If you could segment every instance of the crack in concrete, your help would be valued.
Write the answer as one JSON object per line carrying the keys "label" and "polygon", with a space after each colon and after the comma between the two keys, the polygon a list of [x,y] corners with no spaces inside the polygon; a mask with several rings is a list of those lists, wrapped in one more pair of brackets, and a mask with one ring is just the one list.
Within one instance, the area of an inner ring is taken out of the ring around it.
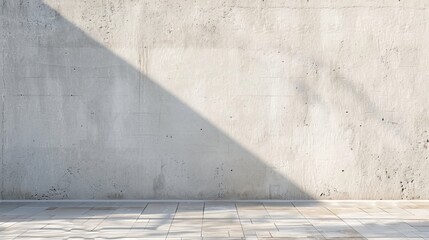
{"label": "crack in concrete", "polygon": [[2,101],[2,115],[1,126],[0,131],[2,135],[1,158],[1,171],[0,169],[1,175],[1,184],[0,199],[3,199],[4,185],[4,147],[6,138],[5,133],[5,95],[6,89],[5,72],[4,74],[5,68],[5,51],[3,48],[2,53],[2,80],[3,84]]}

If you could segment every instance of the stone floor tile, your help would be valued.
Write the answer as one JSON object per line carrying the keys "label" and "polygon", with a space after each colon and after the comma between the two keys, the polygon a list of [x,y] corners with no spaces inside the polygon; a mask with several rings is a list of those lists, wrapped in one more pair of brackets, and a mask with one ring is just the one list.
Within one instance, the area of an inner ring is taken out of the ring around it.
{"label": "stone floor tile", "polygon": [[270,218],[270,216],[267,211],[263,203],[236,203],[236,207],[240,218]]}
{"label": "stone floor tile", "polygon": [[175,216],[176,210],[177,212],[178,203],[173,203],[165,202],[167,203],[159,202],[161,203],[154,202],[150,202],[152,203],[148,203],[148,204],[142,213],[139,218],[172,218]]}
{"label": "stone floor tile", "polygon": [[294,206],[292,203],[288,202],[283,203],[281,202],[264,202],[264,205],[267,211],[271,218],[284,218],[288,219],[293,218],[305,218]]}
{"label": "stone floor tile", "polygon": [[16,215],[25,216],[31,216],[43,211],[49,207],[30,207],[22,206],[6,212],[1,215],[12,216],[18,216]]}
{"label": "stone floor tile", "polygon": [[222,219],[229,218],[233,218],[237,219],[239,218],[237,210],[235,203],[231,202],[225,202],[227,203],[219,202],[221,203],[215,202],[206,202],[204,208],[204,218],[224,218]]}
{"label": "stone floor tile", "polygon": [[175,218],[190,218],[194,219],[197,218],[202,219],[203,217],[204,203],[200,202],[199,203],[189,202],[191,203],[184,202],[180,202],[176,213]]}

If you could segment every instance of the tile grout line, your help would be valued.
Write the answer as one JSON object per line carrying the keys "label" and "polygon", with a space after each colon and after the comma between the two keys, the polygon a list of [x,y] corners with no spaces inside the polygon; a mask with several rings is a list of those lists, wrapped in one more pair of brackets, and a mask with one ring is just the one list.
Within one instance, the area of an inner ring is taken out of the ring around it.
{"label": "tile grout line", "polygon": [[[139,220],[141,215],[142,215],[144,211],[147,207],[149,204],[150,203],[146,203],[140,214],[136,220],[131,227],[130,230],[130,232],[132,228],[133,230],[134,224],[135,226],[138,220]],[[144,231],[146,230],[147,224],[148,224],[150,219],[146,222],[146,224],[143,230]],[[128,234],[130,234],[129,232]]]}
{"label": "tile grout line", "polygon": [[175,202],[177,203],[176,208],[174,215],[172,219],[166,235],[165,239],[167,239],[170,232],[171,226],[173,225],[174,221],[175,218],[179,207],[180,202]]}
{"label": "tile grout line", "polygon": [[[242,232],[244,238],[246,238],[243,226],[241,221],[241,217],[239,213],[238,208],[236,203],[234,203],[235,208],[237,213],[238,219],[240,223],[240,225]],[[228,231],[228,235],[230,236],[230,231]]]}
{"label": "tile grout line", "polygon": [[311,224],[312,227],[321,235],[323,239],[327,239],[326,238],[319,230],[320,229],[318,229],[311,223],[307,217],[308,216],[306,216],[298,209],[294,203],[292,203],[292,204],[297,211],[306,219],[309,224]]}
{"label": "tile grout line", "polygon": [[[279,232],[279,229],[277,225],[269,212],[266,207],[264,202],[261,202],[265,210],[272,221],[278,232]],[[271,237],[273,237],[271,232],[269,231],[268,231]]]}
{"label": "tile grout line", "polygon": [[202,213],[201,228],[200,237],[203,238],[204,221],[205,215],[205,204],[207,203],[203,202],[203,209]]}
{"label": "tile grout line", "polygon": [[[362,235],[359,231],[352,226],[346,222],[344,221],[345,220],[333,212],[332,211],[332,210],[327,207],[323,207],[326,209],[337,217],[348,226],[358,233],[360,236],[366,239],[368,239]],[[361,210],[365,212],[365,211],[361,209]]]}

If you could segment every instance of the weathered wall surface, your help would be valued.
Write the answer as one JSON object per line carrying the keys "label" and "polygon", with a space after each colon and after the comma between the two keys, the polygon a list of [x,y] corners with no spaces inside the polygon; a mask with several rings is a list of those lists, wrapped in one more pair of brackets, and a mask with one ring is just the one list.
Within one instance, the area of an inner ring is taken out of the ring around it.
{"label": "weathered wall surface", "polygon": [[429,1],[284,1],[278,0],[244,1],[133,1],[1,0],[0,20],[1,166],[0,187],[2,199],[340,199],[429,199]]}

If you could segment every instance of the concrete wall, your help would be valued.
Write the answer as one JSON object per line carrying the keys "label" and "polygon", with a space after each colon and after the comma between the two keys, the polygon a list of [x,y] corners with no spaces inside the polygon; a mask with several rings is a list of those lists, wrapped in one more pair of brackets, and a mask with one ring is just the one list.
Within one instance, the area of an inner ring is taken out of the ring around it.
{"label": "concrete wall", "polygon": [[240,0],[136,1],[0,0],[0,39],[1,199],[427,199],[429,195],[429,1],[324,1]]}

